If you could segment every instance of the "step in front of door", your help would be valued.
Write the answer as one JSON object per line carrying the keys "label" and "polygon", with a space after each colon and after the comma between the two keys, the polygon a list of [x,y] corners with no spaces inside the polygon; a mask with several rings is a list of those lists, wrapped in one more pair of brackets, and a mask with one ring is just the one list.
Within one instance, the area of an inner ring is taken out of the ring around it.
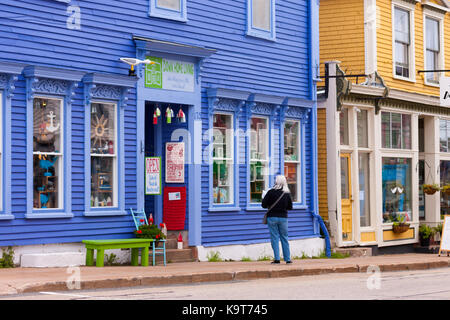
{"label": "step in front of door", "polygon": [[[166,262],[169,263],[192,262],[196,261],[193,254],[192,249],[186,248],[188,249],[166,249]],[[161,255],[156,255],[155,259],[157,265],[162,264],[163,264],[163,256]],[[150,259],[152,259],[152,250],[150,250]]]}

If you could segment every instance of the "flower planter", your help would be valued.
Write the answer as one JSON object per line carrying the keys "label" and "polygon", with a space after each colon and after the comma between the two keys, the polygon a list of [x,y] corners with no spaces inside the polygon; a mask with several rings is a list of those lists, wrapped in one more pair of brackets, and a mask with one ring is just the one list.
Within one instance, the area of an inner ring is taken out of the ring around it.
{"label": "flower planter", "polygon": [[432,195],[436,193],[436,192],[440,190],[440,189],[432,185],[424,185],[423,188],[423,192],[428,195]]}
{"label": "flower planter", "polygon": [[403,224],[393,225],[393,232],[397,234],[407,232],[405,231],[409,230],[410,224],[406,224],[402,223]]}
{"label": "flower planter", "polygon": [[430,243],[430,238],[424,239],[425,238],[420,238],[420,245],[423,247],[429,247]]}

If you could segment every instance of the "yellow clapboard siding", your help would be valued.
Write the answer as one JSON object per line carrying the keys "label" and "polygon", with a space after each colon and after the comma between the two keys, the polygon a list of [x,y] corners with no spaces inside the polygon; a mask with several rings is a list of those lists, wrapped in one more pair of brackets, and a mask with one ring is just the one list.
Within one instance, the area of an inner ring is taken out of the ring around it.
{"label": "yellow clapboard siding", "polygon": [[328,207],[327,203],[328,199],[327,194],[327,165],[326,158],[327,160],[326,139],[326,109],[321,108],[317,110],[317,116],[318,126],[317,130],[318,134],[318,152],[319,156],[318,165],[318,182],[319,204],[319,213],[324,220],[328,220]]}
{"label": "yellow clapboard siding", "polygon": [[360,238],[362,243],[369,242],[375,242],[376,240],[376,233],[374,232],[361,232],[361,236]]}
{"label": "yellow clapboard siding", "polygon": [[320,4],[319,28],[320,30],[320,50],[321,74],[324,74],[323,62],[337,59],[343,63],[341,65],[348,74],[357,74],[364,73],[365,67],[364,36],[364,1],[360,0],[337,1],[335,0],[322,0]]}
{"label": "yellow clapboard siding", "polygon": [[414,239],[414,228],[411,228],[405,232],[398,234],[395,233],[391,230],[384,230],[383,233],[383,240],[386,241],[397,240]]}
{"label": "yellow clapboard siding", "polygon": [[[392,5],[391,0],[377,0],[377,5],[379,12],[379,17],[377,21],[377,68],[379,73],[384,80],[387,86],[396,89],[411,92],[419,93],[436,96],[439,96],[439,88],[427,85],[426,86],[423,76],[426,75],[417,73],[418,70],[425,70],[424,49],[424,31],[423,22],[424,24],[423,10],[421,4],[416,4],[414,12],[414,49],[416,76],[415,74],[416,81],[414,82],[393,78],[393,51],[392,12]],[[450,18],[448,13],[444,20],[444,58],[446,67],[450,62],[450,44],[450,27]],[[437,4],[440,4],[439,1],[433,1]]]}

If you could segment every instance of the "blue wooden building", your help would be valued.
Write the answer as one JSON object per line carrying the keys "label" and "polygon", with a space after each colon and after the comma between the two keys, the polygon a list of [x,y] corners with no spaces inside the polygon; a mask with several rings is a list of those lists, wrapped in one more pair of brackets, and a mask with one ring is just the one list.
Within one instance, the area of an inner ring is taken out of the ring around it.
{"label": "blue wooden building", "polygon": [[[323,249],[318,221],[316,127],[316,83],[318,76],[318,0],[208,0],[138,0],[134,1],[6,0],[0,4],[0,178],[0,246],[35,246],[54,244],[77,244],[83,239],[133,238],[134,225],[128,208],[143,209],[152,214],[157,224],[168,219],[169,213],[177,211],[176,200],[184,205],[184,230],[188,231],[189,245],[200,248],[199,254],[231,245],[268,244],[269,234],[261,219],[264,212],[260,205],[262,193],[272,185],[276,174],[287,174],[295,205],[289,217],[289,238],[312,250]],[[147,194],[145,157],[160,157],[159,194]],[[142,63],[132,68],[120,58],[134,58],[152,63]],[[178,163],[172,154],[179,149],[182,153]]]}

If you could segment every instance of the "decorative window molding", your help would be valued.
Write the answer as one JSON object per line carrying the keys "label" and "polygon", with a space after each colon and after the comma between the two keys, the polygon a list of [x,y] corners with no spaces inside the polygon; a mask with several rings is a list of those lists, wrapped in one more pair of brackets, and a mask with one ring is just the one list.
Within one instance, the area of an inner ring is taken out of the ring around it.
{"label": "decorative window molding", "polygon": [[[85,172],[85,192],[84,196],[85,200],[85,216],[100,216],[125,215],[125,176],[124,171],[125,163],[124,140],[124,109],[127,105],[128,95],[134,86],[138,78],[135,77],[99,74],[92,73],[84,76],[83,80],[84,86],[84,101],[86,109],[85,114],[85,135],[86,139],[84,152]],[[94,103],[114,104],[116,115],[115,119],[116,143],[114,152],[115,158],[115,183],[117,188],[115,191],[115,197],[111,206],[101,207],[91,206],[91,198],[92,194],[91,185],[91,145],[90,141],[91,133],[91,116],[90,118],[91,106]]]}
{"label": "decorative window molding", "polygon": [[[36,66],[29,66],[24,68],[23,73],[26,80],[27,99],[26,138],[27,160],[26,164],[27,208],[25,217],[30,219],[39,218],[68,218],[73,217],[71,210],[71,155],[71,110],[72,100],[79,82],[84,74],[83,72],[61,69]],[[62,142],[64,158],[61,164],[63,168],[64,184],[61,188],[63,195],[61,204],[58,209],[33,209],[33,138],[33,102],[35,98],[49,98],[58,99],[63,102],[61,107],[63,115],[62,123],[64,123],[64,137]]]}
{"label": "decorative window molding", "polygon": [[11,197],[6,195],[11,195],[11,112],[11,102],[15,89],[15,84],[25,65],[6,62],[0,62],[0,111],[2,115],[0,118],[0,136],[2,141],[1,146],[1,153],[2,155],[0,165],[0,182],[2,187],[0,187],[0,198],[1,202],[0,209],[0,220],[7,220],[14,219],[11,208]]}
{"label": "decorative window molding", "polygon": [[174,20],[182,22],[188,22],[187,15],[187,0],[149,0],[149,16],[152,17]]}
{"label": "decorative window molding", "polygon": [[275,10],[275,0],[247,0],[247,29],[246,33],[248,37],[249,36],[260,38],[267,40],[274,41],[276,40],[275,15],[276,17]]}
{"label": "decorative window molding", "polygon": [[241,134],[241,130],[239,130],[239,120],[244,113],[245,103],[250,93],[223,89],[210,89],[207,91],[208,99],[208,112],[209,126],[212,130],[209,131],[208,139],[212,147],[213,135],[213,120],[214,114],[220,114],[229,115],[232,117],[233,139],[233,179],[233,203],[219,204],[213,202],[213,179],[212,175],[213,171],[213,147],[210,148],[209,157],[210,161],[209,162],[210,173],[209,178],[209,188],[210,192],[209,201],[209,212],[217,212],[240,211],[239,202],[239,165],[245,161],[241,156],[241,149],[242,143],[240,143]]}

